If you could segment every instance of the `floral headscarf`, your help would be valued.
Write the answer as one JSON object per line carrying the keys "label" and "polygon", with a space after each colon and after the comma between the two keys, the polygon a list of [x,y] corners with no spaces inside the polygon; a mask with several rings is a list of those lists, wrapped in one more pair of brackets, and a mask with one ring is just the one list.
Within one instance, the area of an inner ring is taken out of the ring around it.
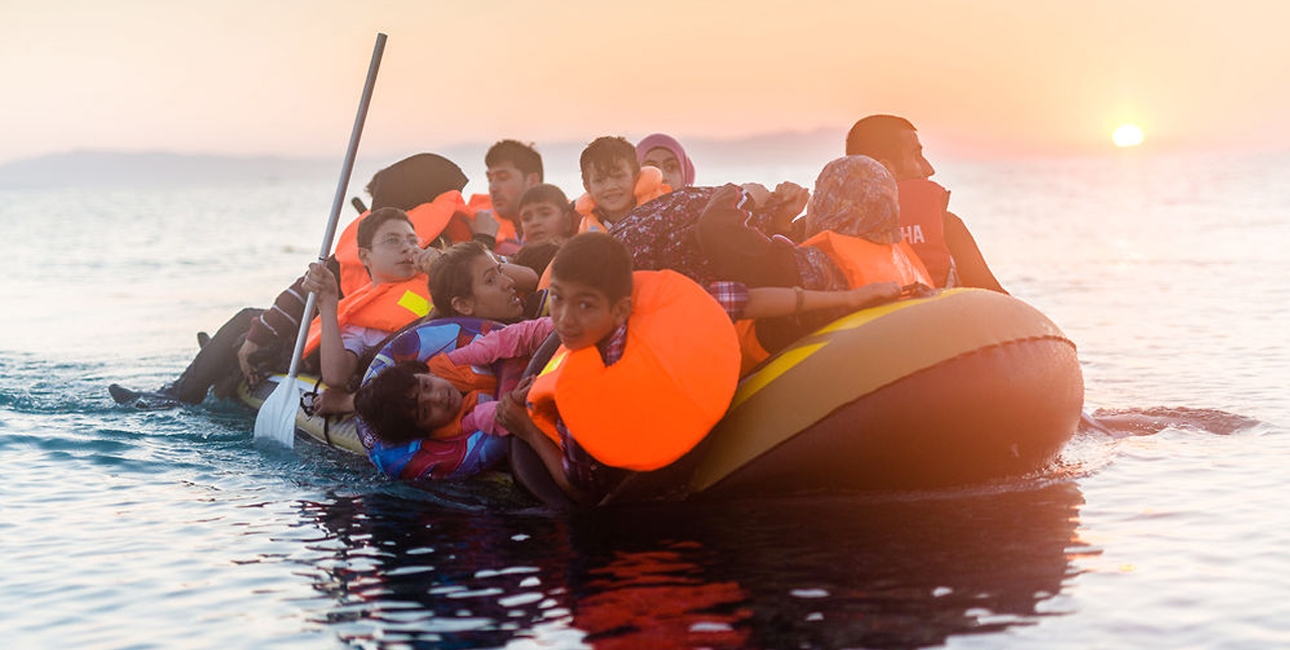
{"label": "floral headscarf", "polygon": [[808,237],[827,230],[881,244],[895,244],[901,240],[897,186],[894,178],[883,165],[866,156],[856,155],[836,159],[827,164],[818,176],[809,204],[805,231]]}

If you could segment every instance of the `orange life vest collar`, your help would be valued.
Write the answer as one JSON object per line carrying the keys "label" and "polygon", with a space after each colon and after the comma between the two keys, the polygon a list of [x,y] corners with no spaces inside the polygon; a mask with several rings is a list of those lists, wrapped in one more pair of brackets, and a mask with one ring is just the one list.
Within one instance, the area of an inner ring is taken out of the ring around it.
{"label": "orange life vest collar", "polygon": [[[466,212],[466,202],[459,191],[453,190],[442,193],[431,202],[421,204],[407,211],[416,233],[421,247],[425,247],[447,229],[457,212]],[[340,283],[342,294],[347,296],[370,282],[370,278],[359,257],[357,239],[358,224],[368,215],[370,210],[350,223],[338,237],[334,253],[341,270]],[[471,237],[467,228],[466,240]]]}
{"label": "orange life vest collar", "polygon": [[[338,304],[338,320],[341,328],[350,325],[390,332],[396,331],[415,320],[428,314],[432,306],[428,289],[428,278],[423,274],[418,274],[408,280],[367,286],[345,296]],[[321,317],[315,317],[311,324],[304,352],[305,356],[317,349],[321,341]]]}
{"label": "orange life vest collar", "polygon": [[622,358],[607,368],[595,346],[572,352],[561,346],[530,389],[528,400],[529,414],[549,438],[560,444],[555,418],[562,419],[570,434],[587,452],[604,464],[636,471],[654,470],[673,462],[694,447],[724,415],[737,385],[741,356],[734,326],[721,306],[700,285],[674,271],[640,271],[633,273],[632,312],[628,320],[627,339]]}
{"label": "orange life vest collar", "polygon": [[896,282],[903,286],[916,282],[931,285],[932,281],[926,269],[907,242],[903,241],[893,245],[876,244],[865,239],[843,235],[832,231],[824,231],[804,241],[801,245],[815,247],[829,256],[843,272],[851,289],[875,282]]}

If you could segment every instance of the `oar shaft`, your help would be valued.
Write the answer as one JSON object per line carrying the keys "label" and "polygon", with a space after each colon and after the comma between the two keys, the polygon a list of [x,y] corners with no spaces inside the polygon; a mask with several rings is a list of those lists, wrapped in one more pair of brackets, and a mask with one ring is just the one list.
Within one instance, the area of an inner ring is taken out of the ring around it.
{"label": "oar shaft", "polygon": [[383,33],[378,33],[359,106],[352,129],[350,140],[334,198],[329,221],[318,257],[318,261],[324,261],[330,253],[341,210],[343,206],[356,157],[363,128],[370,104],[387,36]]}
{"label": "oar shaft", "polygon": [[[321,245],[318,257],[318,262],[324,262],[330,253],[342,208],[347,191],[364,125],[370,104],[387,36],[383,33],[378,33],[370,64],[340,175],[328,222]],[[316,295],[312,292],[308,294],[304,311],[302,315],[287,379],[287,383],[293,381],[297,376],[316,302]]]}

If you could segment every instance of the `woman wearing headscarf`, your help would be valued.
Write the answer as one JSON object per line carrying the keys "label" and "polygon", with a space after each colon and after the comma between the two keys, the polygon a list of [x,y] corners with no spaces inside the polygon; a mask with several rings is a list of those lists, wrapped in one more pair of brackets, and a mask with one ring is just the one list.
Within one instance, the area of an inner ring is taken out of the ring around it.
{"label": "woman wearing headscarf", "polygon": [[657,167],[663,174],[663,179],[674,191],[693,185],[695,178],[695,169],[693,163],[679,142],[667,134],[655,133],[644,138],[635,146],[639,165]]}
{"label": "woman wearing headscarf", "polygon": [[[709,258],[712,271],[722,278],[742,282],[750,286],[791,286],[814,290],[842,290],[876,282],[895,282],[904,287],[932,284],[925,267],[901,236],[896,181],[883,165],[866,156],[849,156],[829,162],[820,173],[806,209],[804,240],[799,245],[782,236],[769,237],[749,226],[752,215],[742,205],[740,192],[728,186],[713,196],[695,228],[700,249]],[[807,320],[792,317],[759,321],[757,335],[769,351],[838,316],[826,313]]]}

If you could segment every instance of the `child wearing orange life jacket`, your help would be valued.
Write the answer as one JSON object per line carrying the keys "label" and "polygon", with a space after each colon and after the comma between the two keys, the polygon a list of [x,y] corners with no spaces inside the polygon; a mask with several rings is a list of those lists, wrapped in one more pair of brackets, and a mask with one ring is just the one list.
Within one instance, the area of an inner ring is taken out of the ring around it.
{"label": "child wearing orange life jacket", "polygon": [[[430,312],[430,302],[426,276],[420,272],[421,251],[417,235],[407,214],[397,208],[382,208],[369,213],[359,225],[357,237],[360,259],[371,275],[371,284],[340,299],[337,278],[323,263],[311,263],[302,288],[316,294],[319,314],[311,325],[305,347],[306,355],[318,350],[321,379],[332,388],[344,391],[353,379],[361,358],[393,332]],[[328,389],[316,407],[321,414],[352,411],[352,395]]]}
{"label": "child wearing orange life jacket", "polygon": [[[217,397],[233,396],[243,379],[253,385],[266,375],[287,370],[308,292],[302,288],[303,276],[278,295],[269,309],[247,308],[240,311],[212,336],[197,335],[202,348],[180,376],[157,391],[142,393],[114,384],[108,389],[117,402],[143,408],[169,408],[184,403],[199,404],[212,389]],[[456,207],[464,205],[460,192],[468,180],[455,163],[437,154],[420,153],[401,160],[377,172],[366,187],[374,208],[391,207],[407,211],[423,241],[432,241],[444,229],[444,220],[455,221]],[[355,232],[361,217],[338,234],[335,254],[327,262],[341,279],[343,295],[357,290],[368,284],[370,279],[359,258]]]}
{"label": "child wearing orange life jacket", "polygon": [[603,136],[593,141],[585,148],[580,157],[580,168],[585,194],[575,202],[575,209],[582,217],[578,232],[607,231],[637,206],[672,191],[663,180],[662,172],[654,167],[642,167],[637,158],[635,147],[622,137]]}
{"label": "child wearing orange life jacket", "polygon": [[691,449],[724,414],[739,376],[740,350],[732,320],[843,306],[854,308],[897,297],[900,288],[894,283],[877,283],[851,291],[819,292],[785,288],[750,289],[739,283],[715,283],[706,290],[674,271],[632,272],[630,254],[620,242],[603,233],[583,233],[570,240],[553,259],[550,293],[551,325],[563,344],[541,375],[503,396],[497,409],[498,422],[531,446],[562,490],[580,504],[595,505],[632,471],[651,471],[672,462]]}

